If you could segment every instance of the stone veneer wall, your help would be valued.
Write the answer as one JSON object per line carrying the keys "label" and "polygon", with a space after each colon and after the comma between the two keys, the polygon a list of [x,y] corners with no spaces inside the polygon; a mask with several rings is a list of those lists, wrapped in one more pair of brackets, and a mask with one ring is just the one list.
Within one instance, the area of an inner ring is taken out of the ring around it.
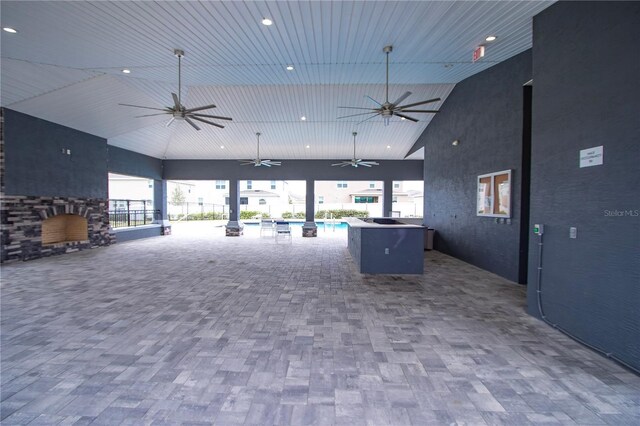
{"label": "stone veneer wall", "polygon": [[[109,245],[114,242],[115,237],[109,232],[108,205],[107,200],[50,197],[16,196],[4,196],[0,213],[2,217],[0,243],[2,252],[1,261],[20,260],[28,260],[51,255],[67,253],[83,249]],[[88,225],[88,240],[47,245],[42,245],[41,232],[42,220],[60,214],[77,214],[87,219]]]}
{"label": "stone veneer wall", "polygon": [[[5,177],[4,114],[0,108],[0,262],[16,260],[28,260],[56,254],[62,254],[83,249],[109,245],[115,242],[115,236],[109,232],[108,201],[104,199],[93,199],[58,197],[44,197],[13,195],[5,196]],[[88,240],[69,243],[52,244],[43,246],[41,238],[41,226],[43,220],[59,214],[77,214],[87,219],[88,225]]]}

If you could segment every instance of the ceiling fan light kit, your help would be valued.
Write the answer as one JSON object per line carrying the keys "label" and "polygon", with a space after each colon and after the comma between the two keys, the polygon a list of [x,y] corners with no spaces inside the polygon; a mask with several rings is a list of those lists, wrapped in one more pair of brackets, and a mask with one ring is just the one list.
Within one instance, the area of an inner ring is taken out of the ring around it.
{"label": "ceiling fan light kit", "polygon": [[260,159],[260,140],[261,132],[256,132],[257,140],[257,155],[256,159],[250,160],[240,160],[242,165],[252,165],[255,167],[266,166],[264,167],[280,166],[282,161],[264,160]]}
{"label": "ceiling fan light kit", "polygon": [[389,54],[393,51],[393,46],[389,45],[383,48],[386,58],[386,74],[385,97],[385,102],[381,103],[369,96],[364,96],[376,104],[377,108],[368,108],[341,106],[337,108],[367,110],[367,112],[338,117],[337,119],[349,118],[358,116],[358,117],[370,115],[370,117],[364,119],[356,124],[360,124],[379,116],[383,117],[384,125],[388,125],[392,116],[397,116],[404,120],[418,122],[419,120],[413,117],[407,115],[404,113],[436,113],[440,111],[434,110],[410,109],[417,106],[440,101],[441,99],[437,98],[405,105],[399,105],[413,93],[407,91],[392,103],[389,100]]}
{"label": "ceiling fan light kit", "polygon": [[360,159],[356,159],[356,140],[357,132],[354,131],[352,134],[353,136],[353,157],[351,160],[347,160],[337,163],[331,165],[334,166],[338,166],[342,167],[351,166],[356,168],[360,166],[366,167],[370,167],[379,165],[379,163],[372,161],[367,161]]}
{"label": "ceiling fan light kit", "polygon": [[171,115],[170,119],[166,124],[167,128],[176,120],[181,121],[185,121],[195,129],[199,131],[200,127],[194,122],[194,120],[220,128],[224,128],[224,126],[209,120],[211,119],[231,121],[233,118],[200,113],[200,111],[216,108],[216,105],[209,105],[192,108],[186,108],[181,102],[181,60],[184,55],[184,51],[180,49],[174,49],[174,54],[178,59],[178,94],[171,93],[173,101],[173,107],[158,108],[135,105],[127,104],[118,104],[124,106],[133,107],[161,111],[163,112],[158,113],[136,116],[136,118],[146,117],[167,114]]}

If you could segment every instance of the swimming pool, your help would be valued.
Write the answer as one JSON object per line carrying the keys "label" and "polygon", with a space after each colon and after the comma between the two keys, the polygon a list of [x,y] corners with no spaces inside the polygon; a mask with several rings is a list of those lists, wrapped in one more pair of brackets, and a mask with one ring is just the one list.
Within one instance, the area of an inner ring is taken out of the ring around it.
{"label": "swimming pool", "polygon": [[[332,223],[327,223],[325,227],[324,221],[317,221],[315,222],[319,230],[326,229],[332,230],[334,228],[338,230],[342,229],[347,230],[348,226],[346,222],[336,222],[335,225]],[[289,225],[292,227],[301,227],[305,222],[293,221],[289,221]],[[261,223],[249,222],[243,222],[244,226],[251,227],[259,227]]]}

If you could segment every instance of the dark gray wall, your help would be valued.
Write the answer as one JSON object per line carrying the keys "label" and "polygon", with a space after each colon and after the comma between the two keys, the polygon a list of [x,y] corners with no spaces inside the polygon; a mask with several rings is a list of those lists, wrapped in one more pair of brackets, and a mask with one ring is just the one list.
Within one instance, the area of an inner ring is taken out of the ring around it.
{"label": "dark gray wall", "polygon": [[133,228],[123,229],[113,229],[116,236],[116,242],[120,243],[123,242],[146,238],[154,237],[162,235],[162,227],[159,225],[155,225],[151,226],[146,226]]}
{"label": "dark gray wall", "polygon": [[114,173],[133,176],[143,177],[153,179],[162,179],[162,160],[152,157],[113,146],[108,146],[108,171]]}
{"label": "dark gray wall", "polygon": [[386,179],[405,180],[422,180],[423,173],[421,160],[397,160],[379,161],[380,165],[371,168],[335,167],[330,166],[336,160],[282,160],[282,166],[268,168],[264,167],[242,166],[238,161],[226,160],[165,160],[163,178],[171,180],[177,179],[186,180],[244,179],[267,180],[303,180],[307,179],[324,180],[382,180]]}
{"label": "dark gray wall", "polygon": [[[348,248],[354,261],[358,265],[358,269],[361,273],[376,274],[424,274],[424,230],[420,228],[363,228],[350,226],[348,232]],[[385,248],[389,248],[389,254],[385,254]]]}
{"label": "dark gray wall", "polygon": [[[425,224],[436,229],[436,249],[514,281],[518,280],[520,232],[520,196],[523,116],[523,84],[531,79],[531,52],[527,51],[457,84],[441,109],[416,143],[414,149],[424,144]],[[498,224],[494,218],[476,216],[477,175],[512,169],[512,213],[511,224]],[[459,146],[451,146],[454,140],[460,140]]]}
{"label": "dark gray wall", "polygon": [[[8,109],[4,109],[5,125],[5,153],[6,157],[5,188],[7,195],[57,196],[95,198],[107,198],[107,140],[96,136],[40,119]],[[71,155],[62,154],[62,149],[71,149]]]}
{"label": "dark gray wall", "polygon": [[[533,119],[532,138],[531,223],[545,224],[542,281],[542,302],[547,318],[573,334],[640,369],[640,142],[640,61],[637,54],[640,37],[640,4],[632,2],[561,2],[548,8],[534,19],[533,48]],[[536,237],[530,241],[528,307],[531,315],[538,315],[536,285],[538,257]],[[604,147],[604,165],[579,169],[579,150],[601,145]],[[569,239],[569,227],[577,227],[577,239]]]}

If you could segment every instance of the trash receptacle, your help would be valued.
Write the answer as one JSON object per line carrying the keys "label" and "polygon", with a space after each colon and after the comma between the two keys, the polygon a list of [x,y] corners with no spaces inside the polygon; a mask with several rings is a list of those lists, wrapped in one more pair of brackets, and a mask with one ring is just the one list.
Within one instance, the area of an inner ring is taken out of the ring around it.
{"label": "trash receptacle", "polygon": [[425,245],[425,249],[428,250],[433,250],[433,243],[435,230],[432,228],[427,228],[426,232]]}

